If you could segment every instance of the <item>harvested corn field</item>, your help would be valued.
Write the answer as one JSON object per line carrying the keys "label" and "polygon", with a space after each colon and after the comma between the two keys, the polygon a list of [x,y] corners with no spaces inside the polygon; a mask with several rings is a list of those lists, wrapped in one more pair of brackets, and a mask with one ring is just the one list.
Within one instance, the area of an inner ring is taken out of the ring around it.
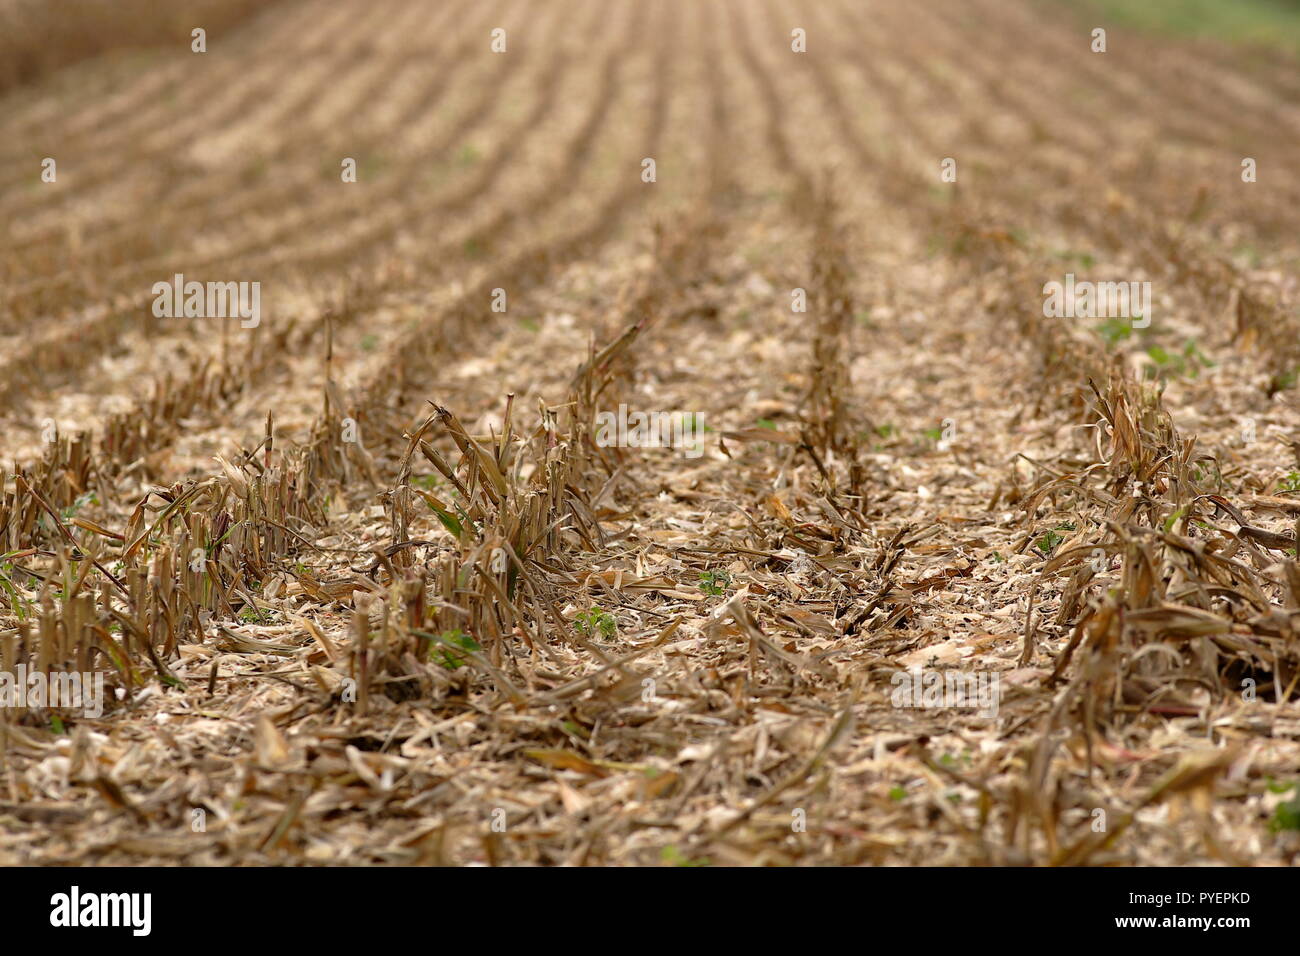
{"label": "harvested corn field", "polygon": [[1300,467],[1296,56],[1288,48],[1132,26],[1105,3],[1085,8],[1035,0],[645,0],[341,0],[168,4],[165,17],[77,2],[51,24],[40,6],[7,0],[0,112],[0,864],[129,865],[1287,865],[1300,849]]}

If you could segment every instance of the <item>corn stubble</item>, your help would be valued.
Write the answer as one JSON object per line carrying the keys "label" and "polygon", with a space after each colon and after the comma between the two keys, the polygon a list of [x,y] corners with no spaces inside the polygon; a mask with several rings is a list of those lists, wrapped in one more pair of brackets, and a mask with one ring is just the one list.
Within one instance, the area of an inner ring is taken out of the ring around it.
{"label": "corn stubble", "polygon": [[[209,261],[263,273],[302,293],[254,334],[134,321],[135,278],[193,255],[182,212],[161,210],[152,230],[117,214],[105,185],[125,166],[126,134],[84,118],[69,135],[69,152],[90,165],[2,275],[0,330],[16,344],[0,389],[17,422],[61,418],[39,444],[14,442],[0,480],[0,671],[104,673],[107,709],[93,720],[68,707],[0,707],[0,862],[487,864],[1106,864],[1291,862],[1300,845],[1269,817],[1300,756],[1299,504],[1278,477],[1300,469],[1294,390],[1300,331],[1284,264],[1297,234],[1261,191],[1193,187],[1242,136],[1294,148],[1294,131],[1268,125],[1286,90],[1263,80],[1251,104],[1203,83],[1191,94],[1142,61],[1048,69],[1071,43],[1069,23],[1030,3],[975,2],[996,29],[971,45],[956,0],[864,17],[851,3],[628,4],[567,0],[511,26],[516,59],[492,60],[481,40],[506,4],[427,25],[414,0],[384,5],[406,28],[390,37],[380,16],[318,23],[308,5],[285,0],[252,24],[343,60],[320,118],[339,120],[379,82],[342,39],[358,30],[414,84],[362,132],[368,201],[296,172],[292,190],[240,165],[230,172],[266,210],[262,233],[221,246]],[[1148,332],[1045,318],[1042,285],[1087,261],[1101,274],[1150,277],[1166,292]],[[273,63],[239,51],[197,67],[199,85],[266,74],[211,112],[266,95],[252,126],[292,150],[318,132]],[[46,74],[116,45],[156,42],[105,23],[8,62],[0,87],[19,86],[14,133],[37,126]],[[1176,163],[1137,146],[1116,163],[1054,105],[1068,100],[1100,125],[1136,82],[1151,92],[1151,122],[1189,141]],[[708,425],[703,457],[597,444],[596,415],[619,406],[690,410]],[[912,668],[999,675],[1000,712],[895,707],[893,679]],[[39,5],[0,1],[10,46],[39,31]],[[1010,172],[989,112],[1019,117],[1023,163]],[[786,62],[785,22],[797,12],[818,51]],[[130,175],[117,200],[143,221],[150,192]],[[228,214],[196,186],[185,208],[229,228]],[[1228,235],[1274,249],[1259,266],[1225,246]],[[960,181],[938,190],[930,168],[957,154]],[[29,192],[0,191],[7,214],[39,206]],[[636,180],[642,156],[659,157],[659,183]],[[224,5],[230,37],[255,5]],[[120,339],[113,373],[95,366],[97,351]],[[1241,416],[1260,419],[1258,442],[1238,439]],[[958,423],[953,442],[926,435],[943,419]],[[807,314],[788,309],[794,287],[807,289]],[[505,315],[487,311],[499,287],[510,293]],[[56,319],[24,342],[33,313]],[[1186,127],[1194,105],[1215,122]],[[428,43],[448,59],[421,66]]]}

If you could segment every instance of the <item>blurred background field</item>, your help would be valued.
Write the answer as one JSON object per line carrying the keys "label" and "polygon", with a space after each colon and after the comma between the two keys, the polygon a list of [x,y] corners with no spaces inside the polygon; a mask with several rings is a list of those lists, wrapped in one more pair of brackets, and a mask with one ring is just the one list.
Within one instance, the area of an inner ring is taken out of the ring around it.
{"label": "blurred background field", "polygon": [[[1081,16],[1105,16],[1116,24],[1149,31],[1166,32],[1197,38],[1270,47],[1294,53],[1300,52],[1300,0],[1082,0],[1068,0],[1069,5],[1079,10]],[[1044,0],[1055,5],[1062,0]]]}
{"label": "blurred background field", "polygon": [[0,0],[0,92],[35,80],[51,71],[97,55],[121,48],[185,41],[196,26],[211,31],[229,25],[269,4],[266,0],[61,0]]}

